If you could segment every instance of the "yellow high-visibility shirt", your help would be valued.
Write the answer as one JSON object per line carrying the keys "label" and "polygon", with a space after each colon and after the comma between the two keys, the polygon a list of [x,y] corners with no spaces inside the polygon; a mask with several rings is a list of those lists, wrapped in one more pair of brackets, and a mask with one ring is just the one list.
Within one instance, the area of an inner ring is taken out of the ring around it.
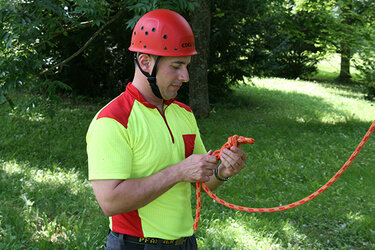
{"label": "yellow high-visibility shirt", "polygon": [[[130,179],[146,177],[156,173],[167,167],[180,162],[192,154],[204,154],[206,151],[201,139],[195,118],[190,108],[183,104],[174,100],[164,101],[164,115],[159,111],[157,107],[147,102],[141,94],[130,82],[125,91],[106,106],[95,116],[90,125],[86,136],[89,171],[89,180],[108,179]],[[135,211],[110,217],[110,227],[114,232],[140,237],[152,237],[170,240],[193,235],[193,221],[191,203],[191,183],[182,182],[177,184],[156,199],[145,206]]]}

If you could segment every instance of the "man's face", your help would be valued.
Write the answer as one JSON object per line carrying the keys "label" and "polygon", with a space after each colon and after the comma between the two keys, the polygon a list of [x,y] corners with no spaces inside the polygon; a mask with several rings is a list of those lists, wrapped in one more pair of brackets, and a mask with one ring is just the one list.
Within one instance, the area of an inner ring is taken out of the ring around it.
{"label": "man's face", "polygon": [[191,61],[191,56],[185,56],[183,57],[162,57],[159,62],[158,65],[157,73],[156,77],[157,81],[156,81],[163,99],[168,100],[176,97],[178,91],[182,85],[182,83],[189,81],[189,75],[187,67]]}

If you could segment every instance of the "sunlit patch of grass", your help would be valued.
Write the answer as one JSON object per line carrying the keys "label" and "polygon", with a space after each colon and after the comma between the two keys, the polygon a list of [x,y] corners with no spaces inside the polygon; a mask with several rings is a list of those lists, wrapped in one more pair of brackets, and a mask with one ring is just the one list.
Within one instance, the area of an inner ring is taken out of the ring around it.
{"label": "sunlit patch of grass", "polygon": [[206,236],[201,244],[205,246],[201,249],[268,249],[276,249],[280,247],[276,239],[273,238],[274,234],[270,232],[252,229],[249,223],[240,221],[236,219],[230,217],[222,220],[216,220],[212,223],[211,223],[209,228],[207,228]]}
{"label": "sunlit patch of grass", "polygon": [[[364,94],[359,91],[355,91],[353,87],[349,87],[330,84],[319,84],[315,82],[290,80],[277,78],[262,79],[254,78],[249,84],[252,88],[243,87],[238,90],[237,97],[243,99],[248,95],[248,103],[260,102],[258,104],[264,107],[265,103],[261,103],[261,98],[279,104],[274,106],[270,103],[273,109],[270,111],[276,115],[284,113],[289,113],[290,118],[302,123],[314,120],[320,122],[334,124],[351,120],[372,121],[375,113],[375,107],[373,103],[364,99]],[[308,96],[310,101],[305,101]],[[255,108],[259,110],[260,106]]]}
{"label": "sunlit patch of grass", "polygon": [[[341,59],[339,54],[330,54],[320,61],[317,66],[318,70],[313,76],[313,78],[319,81],[322,81],[335,82],[338,77],[340,73],[340,61]],[[350,72],[352,77],[352,80],[356,81],[361,73],[354,67],[353,60],[351,62]],[[358,60],[357,55],[354,55],[354,59]]]}
{"label": "sunlit patch of grass", "polygon": [[90,188],[89,183],[79,179],[79,175],[73,170],[64,171],[64,170],[55,165],[50,168],[52,169],[42,169],[34,168],[30,167],[29,163],[24,163],[20,164],[16,162],[11,161],[3,162],[3,169],[8,176],[17,175],[19,176],[22,175],[21,181],[25,181],[23,186],[25,190],[34,191],[34,189],[38,184],[55,187],[60,185],[64,185],[69,186],[69,190],[72,194],[76,194],[81,189],[86,189]]}
{"label": "sunlit patch of grass", "polygon": [[[49,248],[74,246],[79,238],[83,241],[79,244],[86,244],[88,247],[90,237],[101,236],[96,233],[90,234],[84,233],[92,224],[105,231],[106,225],[99,221],[91,221],[88,225],[83,218],[95,215],[104,218],[99,212],[96,202],[92,194],[89,182],[81,179],[79,175],[73,170],[64,170],[56,166],[46,169],[39,169],[31,166],[29,162],[6,161],[0,160],[0,175],[1,177],[0,186],[3,191],[7,186],[7,193],[0,193],[0,197],[4,202],[1,206],[0,212],[7,216],[2,218],[2,223],[6,225],[0,231],[0,235],[6,242],[0,244],[5,249],[17,249],[18,244],[25,246],[31,246],[35,244],[40,247],[45,248]],[[12,183],[11,187],[8,183]]]}

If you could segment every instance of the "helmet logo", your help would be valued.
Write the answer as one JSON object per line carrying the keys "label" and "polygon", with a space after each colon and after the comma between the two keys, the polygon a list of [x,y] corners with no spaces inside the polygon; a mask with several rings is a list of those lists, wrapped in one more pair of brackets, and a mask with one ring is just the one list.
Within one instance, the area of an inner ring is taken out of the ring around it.
{"label": "helmet logo", "polygon": [[182,43],[181,46],[182,48],[193,47],[193,44],[190,42],[185,42],[187,43]]}

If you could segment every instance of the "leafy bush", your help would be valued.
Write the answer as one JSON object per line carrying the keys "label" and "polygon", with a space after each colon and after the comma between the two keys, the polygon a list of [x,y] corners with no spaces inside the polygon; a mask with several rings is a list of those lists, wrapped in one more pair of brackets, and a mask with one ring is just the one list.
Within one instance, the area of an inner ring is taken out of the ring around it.
{"label": "leafy bush", "polygon": [[278,12],[274,18],[282,21],[273,27],[272,31],[267,33],[264,37],[266,44],[264,53],[269,55],[267,59],[267,65],[263,66],[263,73],[266,75],[283,77],[288,78],[294,78],[308,75],[316,71],[318,62],[325,53],[326,47],[318,44],[326,39],[327,23],[329,19],[324,14],[317,11],[295,10],[287,8],[282,12]]}
{"label": "leafy bush", "polygon": [[299,9],[293,4],[275,0],[270,2],[258,1],[215,1],[211,6],[213,15],[211,22],[211,34],[209,72],[210,95],[216,98],[230,88],[228,87],[248,76],[276,76],[288,78],[294,78],[307,75],[317,70],[315,66],[325,53],[326,47],[318,44],[329,39],[327,30],[333,18],[325,12],[314,10],[308,10]]}
{"label": "leafy bush", "polygon": [[358,52],[358,59],[354,59],[355,68],[360,71],[360,81],[366,86],[367,90],[367,94],[366,98],[371,100],[375,99],[375,44],[367,44],[367,46],[362,46]]}
{"label": "leafy bush", "polygon": [[[63,69],[60,73],[53,77],[59,80],[66,83],[73,88],[74,93],[81,95],[95,97],[101,96],[112,97],[116,96],[125,89],[125,85],[131,78],[134,72],[134,68],[131,54],[128,50],[129,43],[132,31],[126,28],[126,21],[131,18],[130,13],[124,13],[121,17],[105,29],[82,53],[77,56],[67,65]],[[79,32],[73,33],[67,37],[63,37],[56,41],[56,50],[66,57],[75,53],[78,49],[82,47],[87,38],[97,30],[97,27],[88,27]]]}

